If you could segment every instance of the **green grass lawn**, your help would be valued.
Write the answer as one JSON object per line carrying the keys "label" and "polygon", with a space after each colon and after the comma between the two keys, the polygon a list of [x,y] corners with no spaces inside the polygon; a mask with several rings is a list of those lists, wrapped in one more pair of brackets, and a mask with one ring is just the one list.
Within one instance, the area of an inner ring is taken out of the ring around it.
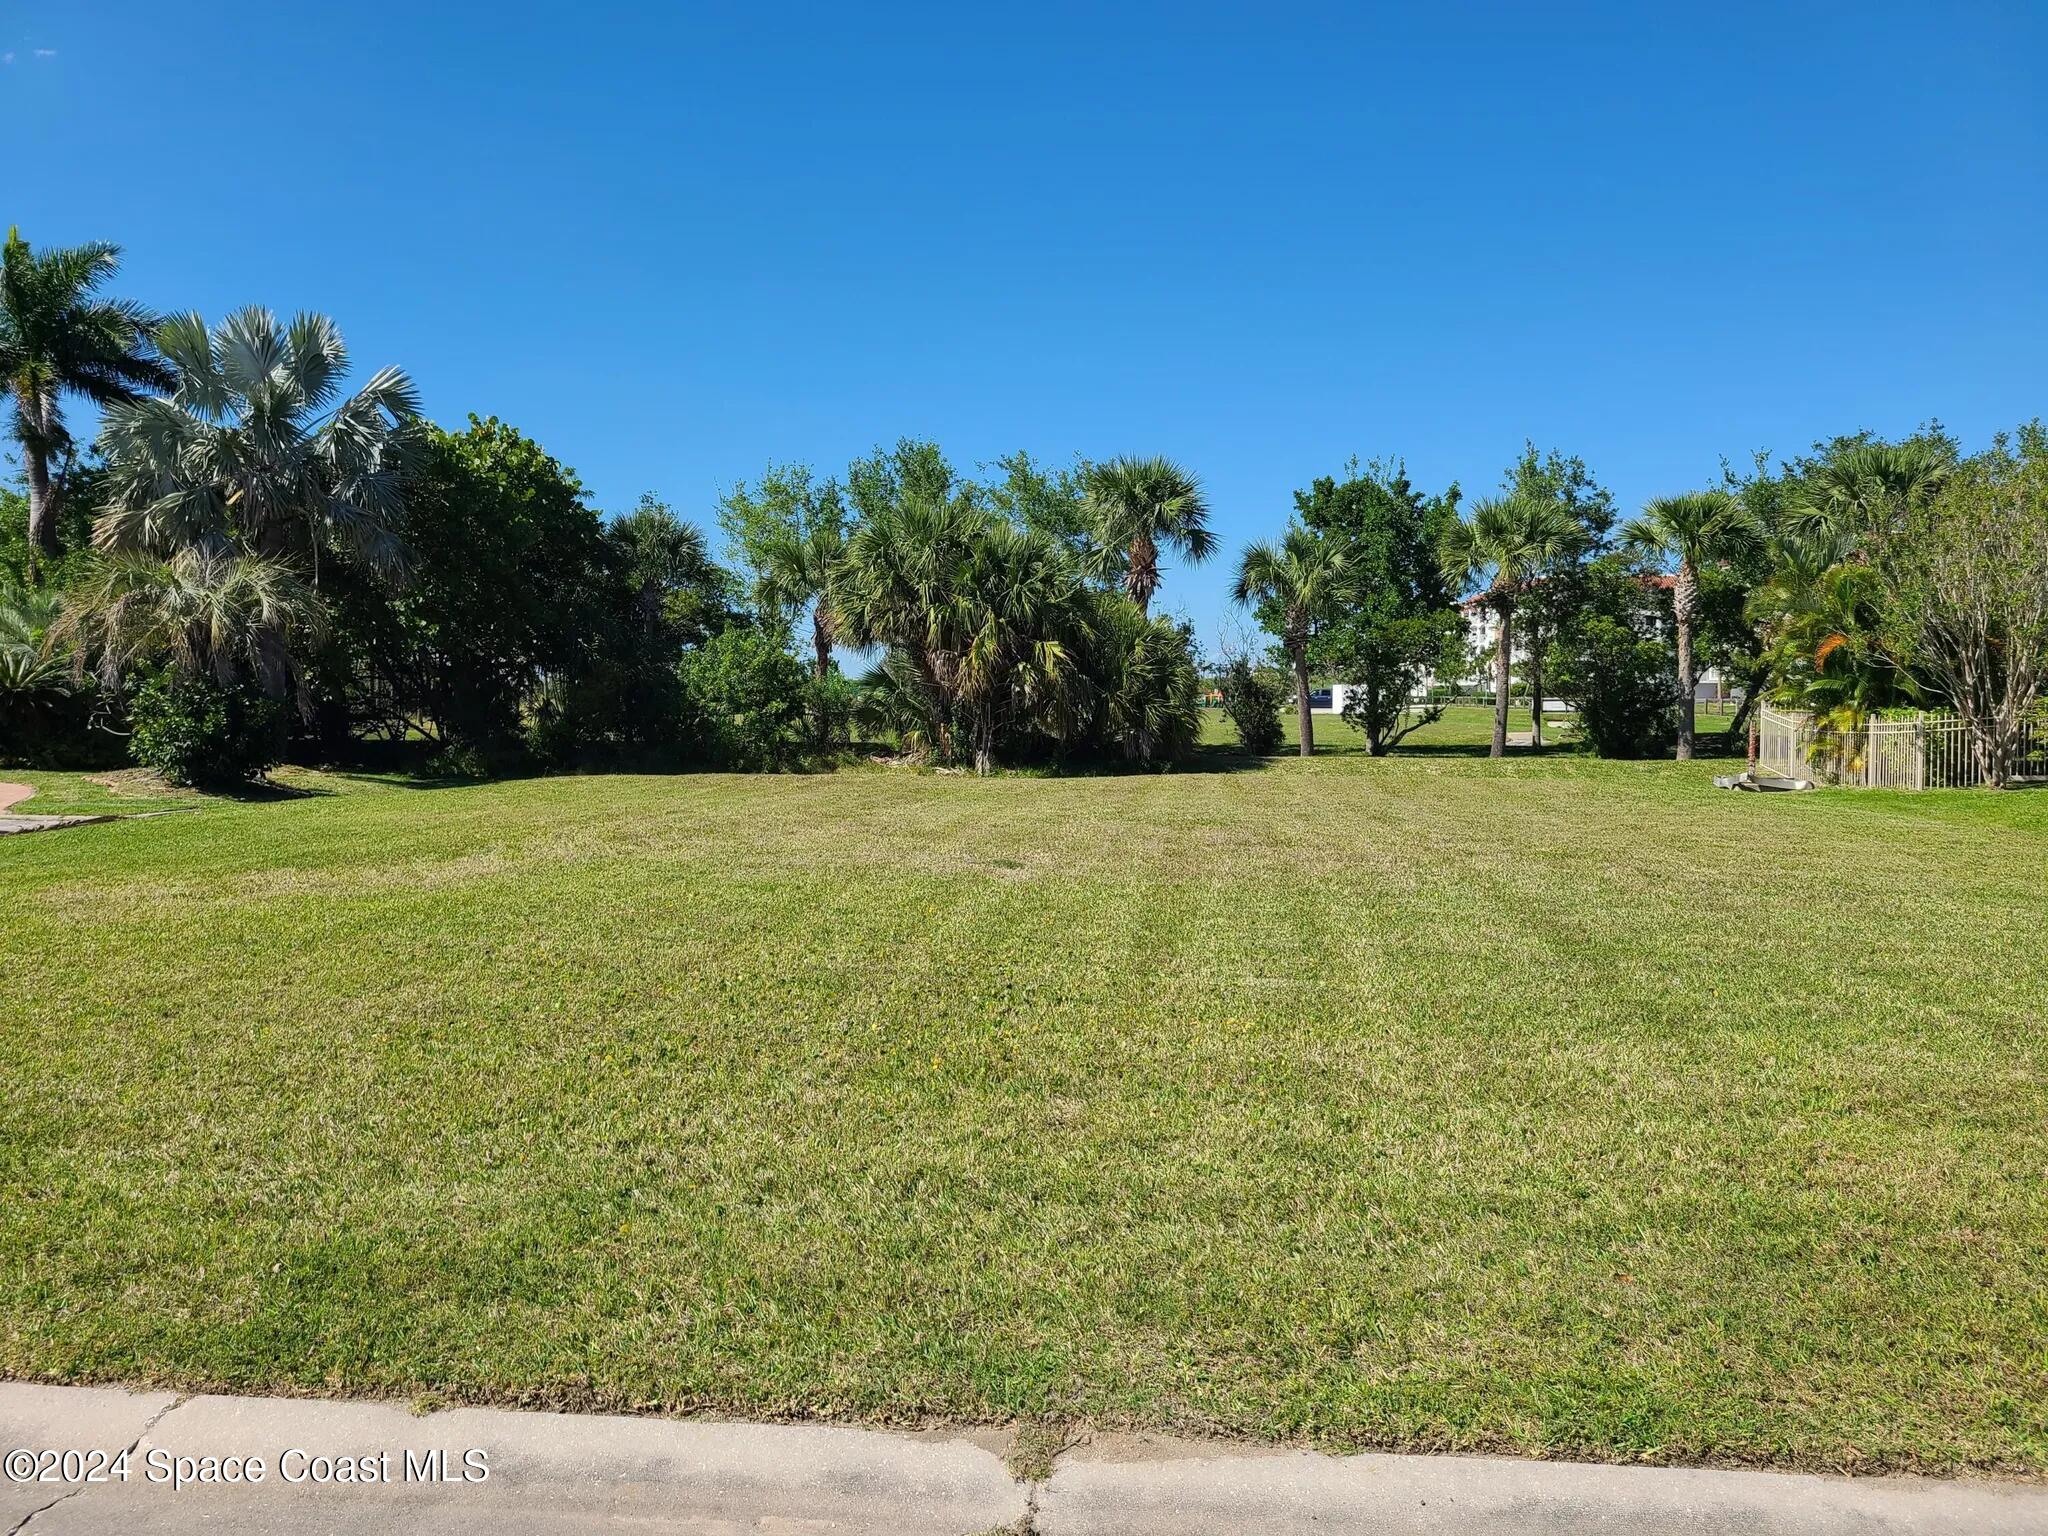
{"label": "green grass lawn", "polygon": [[1257,763],[1223,750],[1172,776],[986,779],[865,769],[812,777],[568,778],[442,789],[301,774],[308,796],[1,841],[0,1375],[901,1420],[1067,1418],[1359,1445],[1852,1466],[2048,1467],[2048,947],[2043,942],[2048,793],[1730,795],[1708,788],[1714,765],[1612,764],[1570,754],[1496,762],[1448,751]]}
{"label": "green grass lawn", "polygon": [[87,815],[143,813],[198,805],[201,796],[147,781],[131,769],[111,774],[50,771],[22,771],[0,767],[0,782],[29,784],[37,793],[11,808],[16,815]]}

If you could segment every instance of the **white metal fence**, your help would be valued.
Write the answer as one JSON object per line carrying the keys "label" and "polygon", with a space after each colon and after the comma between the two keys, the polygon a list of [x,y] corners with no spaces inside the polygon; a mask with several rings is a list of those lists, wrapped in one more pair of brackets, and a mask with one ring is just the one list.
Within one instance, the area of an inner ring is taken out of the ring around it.
{"label": "white metal fence", "polygon": [[[1819,727],[1810,714],[1774,710],[1766,705],[1759,713],[1759,771],[1784,778],[1804,779],[1846,787],[1920,790],[1976,786],[1984,782],[1965,723],[1959,716],[1922,714],[1906,718],[1872,719],[1853,729],[1838,730]],[[2038,716],[2024,723],[2012,770],[2014,778],[2048,778],[2048,728]]]}

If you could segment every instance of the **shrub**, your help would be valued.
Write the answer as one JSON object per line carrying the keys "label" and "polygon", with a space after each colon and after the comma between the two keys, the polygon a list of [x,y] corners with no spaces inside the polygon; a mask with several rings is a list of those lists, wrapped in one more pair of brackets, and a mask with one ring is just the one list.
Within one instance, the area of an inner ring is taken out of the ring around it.
{"label": "shrub", "polygon": [[1675,741],[1678,692],[1674,651],[1665,636],[1661,612],[1653,595],[1626,565],[1608,556],[1587,566],[1586,605],[1571,617],[1547,652],[1548,690],[1573,702],[1581,735],[1602,758],[1635,758],[1658,755]]}
{"label": "shrub", "polygon": [[1223,708],[1245,750],[1257,754],[1268,754],[1279,750],[1283,734],[1279,713],[1285,700],[1282,691],[1269,674],[1254,666],[1246,657],[1234,657],[1227,663],[1220,681]]}
{"label": "shrub", "polygon": [[225,686],[210,678],[160,673],[144,677],[133,690],[129,707],[131,727],[129,746],[132,759],[176,784],[227,787],[249,783],[282,761],[288,726],[287,707],[244,681]]}
{"label": "shrub", "polygon": [[802,731],[812,686],[804,668],[769,637],[756,630],[728,629],[685,657],[680,669],[683,689],[703,727],[707,755],[719,766],[743,770],[780,766],[790,758]]}

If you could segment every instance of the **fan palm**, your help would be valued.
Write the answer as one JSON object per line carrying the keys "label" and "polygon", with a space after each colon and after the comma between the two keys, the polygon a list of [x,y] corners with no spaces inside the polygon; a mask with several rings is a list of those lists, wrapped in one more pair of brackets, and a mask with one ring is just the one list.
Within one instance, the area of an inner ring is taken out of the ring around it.
{"label": "fan palm", "polygon": [[996,742],[1005,731],[1027,722],[1043,725],[1055,735],[1065,735],[1083,718],[1087,687],[1079,662],[1089,631],[1081,605],[1082,573],[1069,551],[1049,537],[1000,519],[989,519],[975,541],[960,584],[949,597],[947,627],[962,638],[956,685],[959,713],[969,729],[976,772],[985,774],[993,767]]}
{"label": "fan palm", "polygon": [[1217,544],[1207,524],[1208,510],[1198,479],[1180,466],[1162,457],[1124,457],[1091,466],[1086,475],[1087,494],[1100,528],[1100,543],[1109,548],[1127,550],[1128,560],[1123,586],[1142,614],[1146,612],[1159,583],[1159,552],[1162,545],[1178,551],[1194,564],[1208,559]]}
{"label": "fan palm", "polygon": [[1584,528],[1567,510],[1548,498],[1513,496],[1475,502],[1470,516],[1448,529],[1440,553],[1446,579],[1459,589],[1476,586],[1496,617],[1494,672],[1495,716],[1490,753],[1495,759],[1505,755],[1512,656],[1512,621],[1521,592],[1540,570],[1581,550],[1587,537]]}
{"label": "fan palm", "polygon": [[1170,762],[1189,754],[1199,734],[1198,678],[1189,640],[1182,628],[1167,618],[1145,616],[1120,595],[1096,594],[1089,675],[1097,681],[1096,705],[1104,739],[1116,743],[1127,760],[1141,764]]}
{"label": "fan palm", "polygon": [[1895,444],[1868,442],[1847,447],[1811,468],[1802,478],[1795,493],[1794,516],[1811,534],[1832,533],[1854,539],[1888,530],[1905,509],[1920,504],[1937,491],[1952,469],[1952,461],[1937,446],[1922,438]]}
{"label": "fan palm", "polygon": [[265,309],[237,311],[210,332],[197,314],[174,317],[157,327],[158,345],[176,373],[170,395],[114,404],[106,412],[99,443],[108,460],[110,504],[95,526],[95,543],[103,549],[170,553],[195,548],[217,558],[246,554],[308,566],[317,587],[322,548],[340,547],[374,570],[392,572],[404,564],[399,529],[404,481],[417,453],[418,394],[408,376],[397,368],[380,368],[353,395],[341,396],[349,355],[337,326],[323,315],[299,314],[286,325]]}
{"label": "fan palm", "polygon": [[245,668],[269,694],[282,694],[297,675],[293,647],[322,636],[327,611],[315,592],[283,561],[189,547],[166,558],[132,550],[105,555],[67,594],[62,615],[51,632],[52,641],[95,661],[100,678],[110,685],[134,665],[162,655],[187,676],[210,676],[226,686]]}
{"label": "fan palm", "polygon": [[21,447],[29,499],[29,532],[32,555],[50,556],[59,553],[58,512],[65,485],[52,466],[68,457],[73,446],[62,416],[62,397],[69,392],[103,407],[137,400],[143,390],[169,387],[170,375],[157,359],[150,335],[155,317],[133,302],[95,296],[119,270],[119,248],[102,242],[35,253],[15,230],[11,230],[0,255],[0,380],[13,406],[12,433]]}
{"label": "fan palm", "polygon": [[1630,549],[1676,564],[1672,589],[1678,678],[1681,695],[1676,759],[1690,760],[1694,752],[1696,671],[1693,654],[1694,632],[1699,612],[1699,574],[1702,568],[1735,557],[1756,542],[1761,531],[1742,503],[1722,489],[1654,499],[1623,530],[1623,540]]}
{"label": "fan palm", "polygon": [[960,581],[970,550],[988,521],[965,497],[906,494],[874,504],[849,539],[835,605],[846,639],[855,646],[882,646],[897,655],[889,667],[899,683],[900,697],[929,703],[932,713],[925,736],[937,757],[950,758],[953,752],[953,706],[960,646],[958,635],[948,626],[948,600]]}
{"label": "fan palm", "polygon": [[1254,607],[1269,604],[1278,610],[1280,635],[1294,672],[1297,695],[1299,751],[1304,758],[1313,754],[1313,732],[1307,653],[1314,625],[1327,616],[1343,593],[1348,579],[1346,555],[1339,545],[1294,522],[1277,545],[1267,542],[1254,543],[1243,552],[1233,594],[1236,602]]}
{"label": "fan palm", "polygon": [[757,555],[760,568],[755,597],[767,609],[786,611],[810,610],[814,676],[822,681],[830,672],[833,651],[842,623],[833,601],[833,589],[848,546],[843,525],[835,521],[821,521],[806,529],[781,531],[763,541]]}

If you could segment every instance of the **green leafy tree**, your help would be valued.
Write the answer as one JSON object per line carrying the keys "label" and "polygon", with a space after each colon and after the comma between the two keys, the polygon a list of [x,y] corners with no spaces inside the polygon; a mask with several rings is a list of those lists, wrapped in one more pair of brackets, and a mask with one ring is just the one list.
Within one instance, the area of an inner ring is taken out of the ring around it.
{"label": "green leafy tree", "polygon": [[1320,536],[1298,523],[1291,523],[1280,542],[1257,542],[1243,551],[1233,592],[1236,601],[1270,615],[1292,667],[1296,689],[1300,756],[1311,756],[1314,750],[1309,668],[1310,648],[1318,626],[1329,618],[1346,595],[1349,576],[1348,557],[1338,541]]}
{"label": "green leafy tree", "polygon": [[686,693],[705,729],[707,745],[714,764],[738,771],[780,767],[788,761],[800,728],[807,695],[805,671],[774,639],[756,629],[730,628],[685,657],[679,673]]}
{"label": "green leafy tree", "polygon": [[1965,723],[1982,782],[1999,788],[2011,782],[2026,728],[2038,713],[2048,666],[2048,430],[2035,420],[1943,475],[1937,489],[1905,500],[1899,520],[1874,541],[1873,561],[1882,584],[1882,621],[1891,649],[1945,698]]}
{"label": "green leafy tree", "polygon": [[1091,466],[1078,456],[1070,466],[1045,469],[1022,450],[997,460],[994,467],[1002,471],[1002,478],[992,480],[983,488],[990,507],[1022,526],[1046,535],[1067,549],[1090,581],[1115,589],[1123,589],[1128,566],[1128,551],[1124,546],[1104,544],[1102,520],[1087,493]]}
{"label": "green leafy tree", "polygon": [[1601,757],[1647,758],[1665,749],[1674,737],[1678,700],[1674,656],[1661,591],[1621,556],[1609,553],[1588,563],[1584,572],[1584,600],[1575,607],[1549,646],[1548,667],[1559,693],[1574,704],[1579,731]]}
{"label": "green leafy tree", "polygon": [[61,509],[75,446],[63,418],[63,397],[72,394],[102,407],[134,403],[145,391],[167,389],[172,381],[150,339],[156,317],[134,302],[100,296],[100,292],[119,272],[119,248],[102,242],[36,252],[12,228],[0,254],[0,379],[12,406],[11,432],[21,449],[28,492],[28,535],[32,565],[60,554]]}
{"label": "green leafy tree", "polygon": [[1611,493],[1596,480],[1581,457],[1552,450],[1541,452],[1527,442],[1503,481],[1506,496],[1552,504],[1579,529],[1579,537],[1533,570],[1518,601],[1516,619],[1521,635],[1527,681],[1532,701],[1532,746],[1542,748],[1544,725],[1542,701],[1546,694],[1543,665],[1549,641],[1588,599],[1583,563],[1606,548],[1617,518]]}
{"label": "green leafy tree", "polygon": [[1142,613],[1146,612],[1159,584],[1161,546],[1175,551],[1194,564],[1207,560],[1217,547],[1207,522],[1208,509],[1199,481],[1180,465],[1162,457],[1123,457],[1090,466],[1084,480],[1096,518],[1100,545],[1125,551],[1124,590]]}
{"label": "green leafy tree", "polygon": [[887,650],[872,686],[887,697],[886,712],[917,716],[916,736],[942,761],[968,756],[978,772],[990,772],[1004,743],[1030,731],[1069,740],[1085,730],[1091,701],[1083,665],[1089,633],[1082,572],[1070,552],[1046,534],[1024,528],[985,506],[978,489],[958,478],[934,446],[907,441],[850,469],[849,492],[861,515],[849,541],[836,600],[850,643]]}
{"label": "green leafy tree", "polygon": [[1284,734],[1279,713],[1285,694],[1275,675],[1242,654],[1229,657],[1217,679],[1222,709],[1231,722],[1243,749],[1257,755],[1269,755],[1279,750]]}
{"label": "green leafy tree", "polygon": [[1700,616],[1701,571],[1739,558],[1759,541],[1761,532],[1742,502],[1723,489],[1653,499],[1623,530],[1624,545],[1634,553],[1673,566],[1672,600],[1679,699],[1675,758],[1689,761],[1694,753],[1696,672],[1693,643]]}
{"label": "green leafy tree", "polygon": [[1415,489],[1400,464],[1361,466],[1354,460],[1344,481],[1323,477],[1295,495],[1297,512],[1305,527],[1340,544],[1347,558],[1346,601],[1318,630],[1310,658],[1316,669],[1354,685],[1344,716],[1365,734],[1371,755],[1383,755],[1412,731],[1441,717],[1441,705],[1416,707],[1411,703],[1424,677],[1457,670],[1463,624],[1441,569],[1438,548],[1457,517],[1458,490],[1427,498]]}
{"label": "green leafy tree", "polygon": [[1476,502],[1469,516],[1447,529],[1440,552],[1443,573],[1454,590],[1477,589],[1496,618],[1494,667],[1495,716],[1490,756],[1505,756],[1511,671],[1513,621],[1523,592],[1545,572],[1573,559],[1586,545],[1586,525],[1555,499],[1535,496],[1512,496]]}

